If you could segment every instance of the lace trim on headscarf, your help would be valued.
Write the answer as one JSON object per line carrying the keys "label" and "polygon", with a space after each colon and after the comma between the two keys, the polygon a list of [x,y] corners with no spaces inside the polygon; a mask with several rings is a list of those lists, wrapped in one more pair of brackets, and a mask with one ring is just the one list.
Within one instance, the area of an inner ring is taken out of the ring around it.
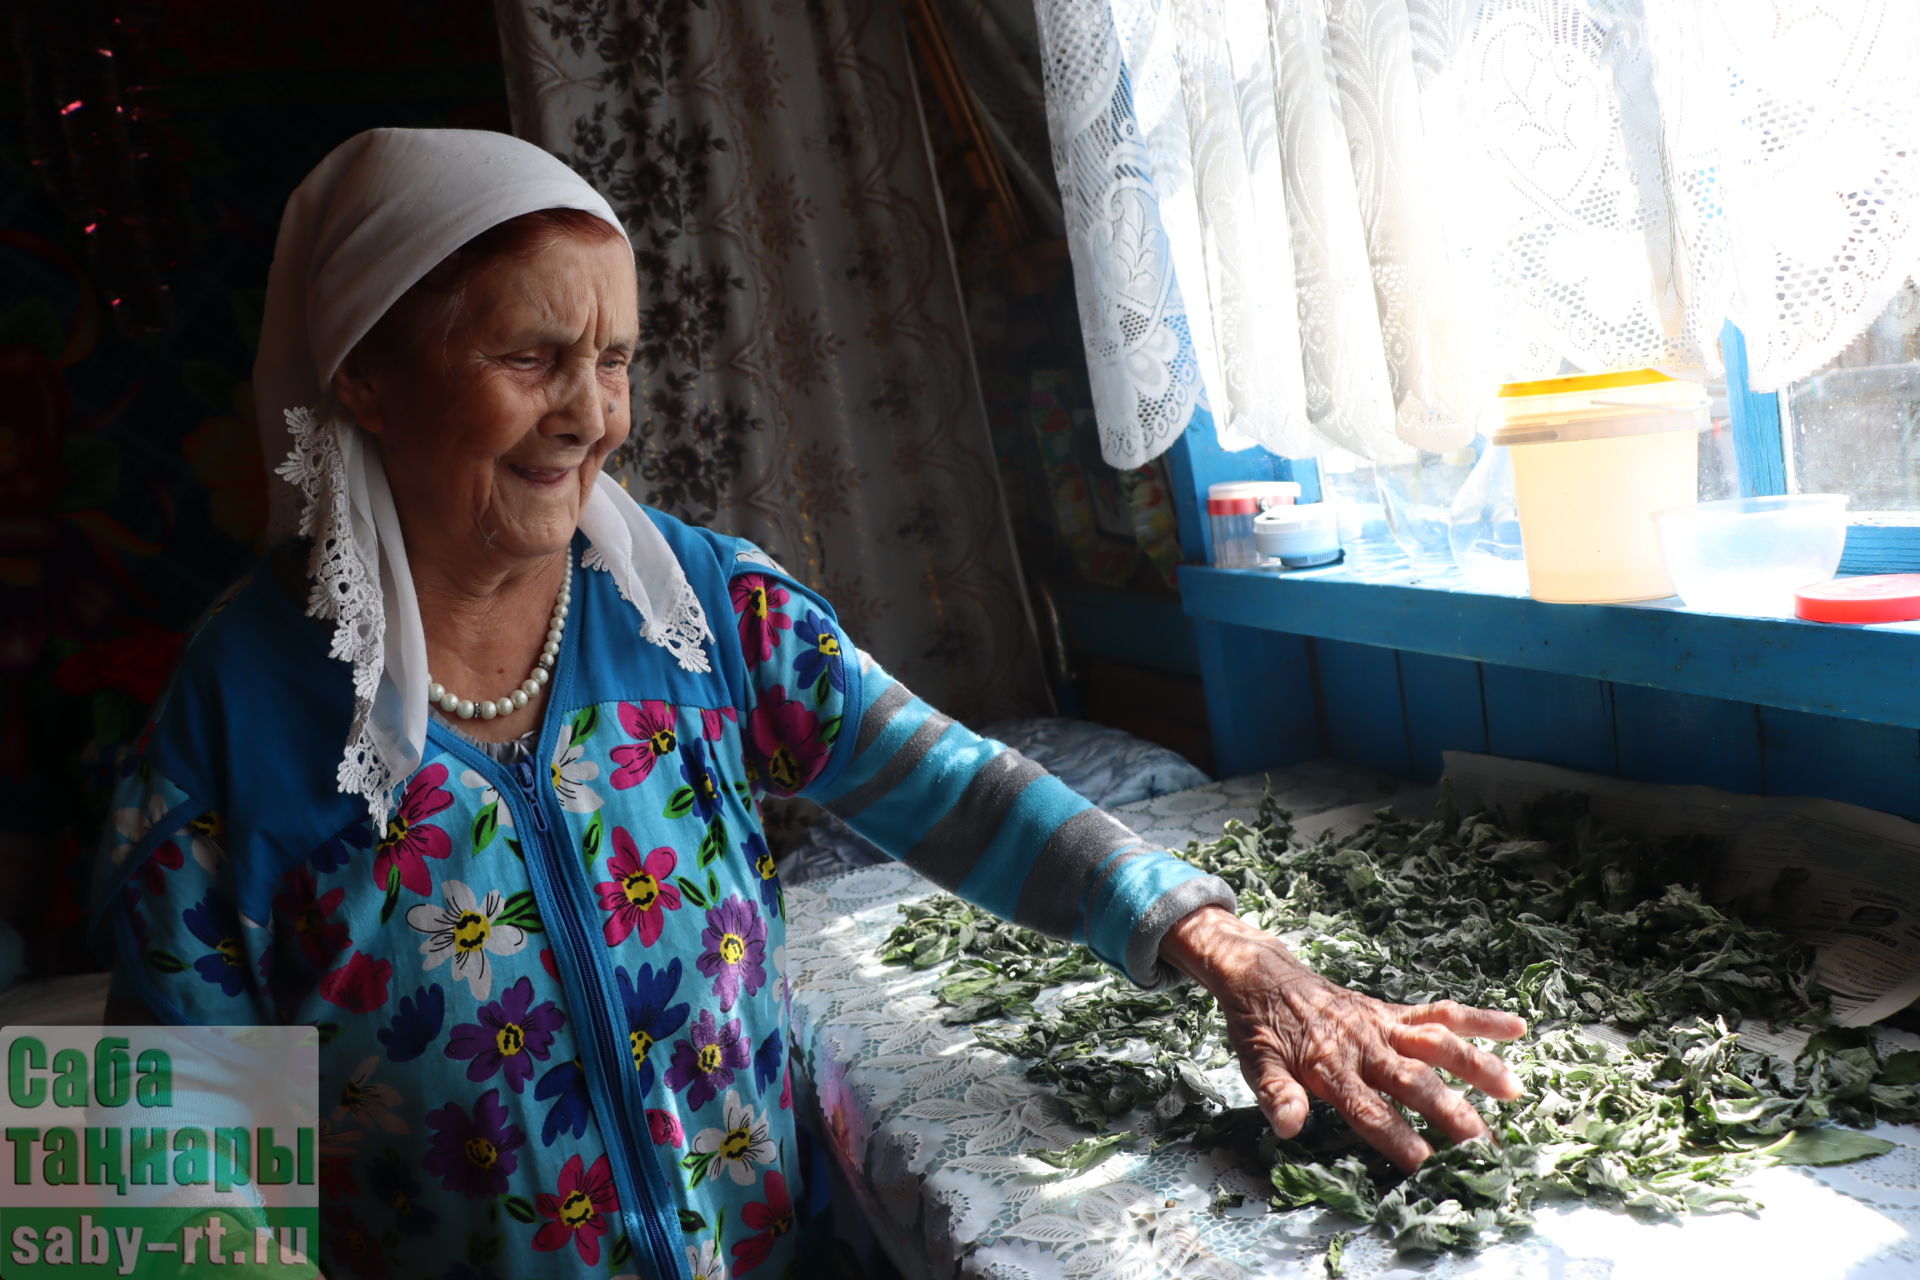
{"label": "lace trim on headscarf", "polygon": [[660,623],[649,623],[643,630],[644,637],[672,654],[683,670],[705,673],[711,669],[704,644],[713,637],[702,604],[692,584],[688,582],[683,584],[677,600]]}
{"label": "lace trim on headscarf", "polygon": [[292,449],[275,471],[300,490],[304,499],[299,531],[311,540],[309,616],[335,622],[329,655],[350,664],[353,673],[354,705],[346,749],[336,771],[338,790],[366,798],[376,831],[384,824],[400,779],[396,762],[389,760],[367,729],[384,670],[386,619],[378,571],[354,535],[345,460],[339,436],[342,424],[307,407],[295,407],[284,412],[292,437]]}
{"label": "lace trim on headscarf", "polygon": [[[353,673],[354,705],[346,747],[336,773],[339,791],[365,797],[377,831],[385,825],[395,791],[412,769],[407,759],[394,758],[370,728],[385,671],[388,627],[376,550],[356,536],[342,432],[358,429],[324,405],[289,409],[284,413],[293,442],[287,458],[274,469],[302,493],[300,532],[311,540],[309,616],[334,622],[329,655],[350,664]],[[705,673],[712,669],[705,645],[714,638],[701,601],[691,583],[681,577],[672,605],[646,618],[643,595],[626,580],[633,567],[617,570],[591,541],[580,559],[583,566],[609,573],[620,595],[642,615],[641,638],[668,651],[683,671]]]}
{"label": "lace trim on headscarf", "polygon": [[[708,673],[712,668],[704,645],[713,638],[702,603],[691,583],[683,580],[672,605],[656,618],[644,620],[640,633],[644,639],[667,650],[682,669],[691,673]],[[590,544],[580,559],[583,567],[609,573],[621,597],[632,604],[634,599],[621,573],[615,572],[605,556]]]}

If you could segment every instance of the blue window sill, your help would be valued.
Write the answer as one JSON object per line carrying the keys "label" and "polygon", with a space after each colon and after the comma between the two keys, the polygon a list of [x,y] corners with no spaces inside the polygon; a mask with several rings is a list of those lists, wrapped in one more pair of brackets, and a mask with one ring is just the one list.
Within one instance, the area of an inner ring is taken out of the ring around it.
{"label": "blue window sill", "polygon": [[1920,622],[1858,627],[1689,611],[1676,599],[1624,605],[1561,605],[1473,590],[1452,572],[1424,576],[1408,568],[1360,573],[1340,566],[1280,574],[1189,565],[1180,570],[1183,608],[1193,618],[1274,632],[1322,638],[1609,681],[1920,729]]}

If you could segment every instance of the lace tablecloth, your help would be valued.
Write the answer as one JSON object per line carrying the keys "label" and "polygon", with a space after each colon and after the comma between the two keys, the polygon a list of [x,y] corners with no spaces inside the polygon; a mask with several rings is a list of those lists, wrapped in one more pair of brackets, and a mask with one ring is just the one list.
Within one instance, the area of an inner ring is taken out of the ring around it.
{"label": "lace tablecloth", "polygon": [[[944,1025],[932,992],[941,969],[918,972],[880,963],[877,946],[899,920],[897,905],[932,892],[933,886],[901,866],[867,867],[788,890],[796,1036],[833,1154],[881,1243],[906,1276],[1031,1280],[1098,1276],[1105,1280],[1241,1280],[1248,1277],[1321,1275],[1328,1241],[1353,1224],[1321,1209],[1273,1215],[1262,1207],[1271,1191],[1214,1156],[1181,1148],[1117,1155],[1080,1175],[1066,1176],[1023,1153],[1086,1137],[1014,1061],[977,1045],[969,1028]],[[1920,1275],[1920,1130],[1885,1125],[1876,1132],[1900,1145],[1876,1159],[1826,1170],[1767,1169],[1746,1188],[1767,1207],[1757,1218],[1735,1213],[1655,1224],[1596,1207],[1542,1206],[1534,1233],[1471,1258],[1395,1256],[1375,1234],[1356,1236],[1346,1250],[1346,1274],[1355,1277],[1563,1277],[1567,1280],[1645,1280],[1719,1273],[1764,1278],[1890,1280]],[[1317,763],[1274,777],[1275,787],[1303,833],[1356,827],[1382,803],[1419,804],[1421,793],[1394,795],[1381,775]],[[1227,818],[1253,819],[1264,782],[1241,778],[1114,809],[1136,831],[1170,847],[1216,836]],[[1228,1067],[1214,1081],[1239,1102],[1249,1098],[1236,1072]],[[1247,1196],[1243,1208],[1215,1211],[1215,1200],[1236,1190]]]}

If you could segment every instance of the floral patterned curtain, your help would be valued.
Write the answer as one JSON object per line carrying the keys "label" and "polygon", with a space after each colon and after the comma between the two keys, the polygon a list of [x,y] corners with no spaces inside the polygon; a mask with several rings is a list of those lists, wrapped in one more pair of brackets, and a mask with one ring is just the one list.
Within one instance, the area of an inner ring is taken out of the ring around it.
{"label": "floral patterned curtain", "polygon": [[644,331],[635,380],[635,433],[610,468],[641,499],[683,518],[753,539],[830,600],[860,644],[916,691],[954,715],[976,721],[1041,710],[1049,699],[1002,502],[898,6],[891,0],[814,0],[704,6],[692,0],[497,0],[514,129],[570,162],[605,194],[626,222],[638,254]]}

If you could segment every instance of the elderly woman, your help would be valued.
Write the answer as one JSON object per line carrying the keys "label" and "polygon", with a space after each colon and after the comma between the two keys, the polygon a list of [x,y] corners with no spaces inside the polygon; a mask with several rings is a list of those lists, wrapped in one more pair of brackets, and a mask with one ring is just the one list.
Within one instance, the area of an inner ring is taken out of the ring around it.
{"label": "elderly woman", "polygon": [[477,132],[381,130],[357,136],[328,156],[291,197],[277,243],[255,383],[267,453],[298,492],[303,542],[272,555],[201,627],[122,787],[101,915],[124,960],[116,999],[170,1024],[315,1024],[322,1032],[324,1271],[338,1275],[779,1275],[801,1254],[780,884],[757,817],[759,795],[810,796],[939,884],[1022,923],[1079,941],[1142,986],[1190,974],[1220,1000],[1248,1080],[1276,1130],[1296,1132],[1315,1091],[1404,1168],[1430,1152],[1385,1093],[1460,1141],[1486,1129],[1434,1067],[1501,1097],[1518,1091],[1502,1062],[1460,1037],[1519,1035],[1517,1018],[1455,1006],[1389,1007],[1318,979],[1273,938],[1237,920],[1226,886],[1140,840],[1027,760],[938,714],[857,650],[825,603],[753,546],[638,506],[600,470],[630,431],[628,368],[642,333],[631,247],[607,203],[559,161],[511,137]]}

